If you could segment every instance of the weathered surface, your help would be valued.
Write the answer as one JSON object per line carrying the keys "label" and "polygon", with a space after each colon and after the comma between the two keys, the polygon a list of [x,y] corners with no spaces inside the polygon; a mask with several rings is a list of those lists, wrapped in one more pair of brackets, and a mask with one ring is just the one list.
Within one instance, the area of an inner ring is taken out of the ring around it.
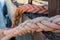
{"label": "weathered surface", "polygon": [[60,14],[60,0],[49,0],[49,16],[53,16],[59,14]]}

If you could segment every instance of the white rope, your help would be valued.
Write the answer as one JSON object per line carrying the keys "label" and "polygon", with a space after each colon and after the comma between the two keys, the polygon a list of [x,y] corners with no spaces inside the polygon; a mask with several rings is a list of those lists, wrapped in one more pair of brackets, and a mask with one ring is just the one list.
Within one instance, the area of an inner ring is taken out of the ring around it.
{"label": "white rope", "polygon": [[[60,26],[56,24],[58,21],[60,22],[59,19],[60,21],[60,15],[57,16],[51,17],[52,18],[44,17],[40,17],[30,20],[28,20],[18,26],[18,27],[10,29],[6,31],[4,31],[4,32],[6,36],[1,39],[4,40],[8,40],[12,37],[15,37],[19,35],[20,36],[25,35],[27,33],[31,33],[32,31],[32,33],[36,31],[36,32],[47,31],[57,32],[55,31],[60,32],[59,29],[60,31]],[[57,19],[58,19],[58,20],[57,21]]]}

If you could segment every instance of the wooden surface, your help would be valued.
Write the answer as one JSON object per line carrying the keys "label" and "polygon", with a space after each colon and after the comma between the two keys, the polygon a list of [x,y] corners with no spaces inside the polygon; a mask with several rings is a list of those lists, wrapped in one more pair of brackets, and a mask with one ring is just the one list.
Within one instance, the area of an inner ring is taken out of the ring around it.
{"label": "wooden surface", "polygon": [[60,0],[48,0],[49,2],[48,1],[49,5],[49,16],[53,16],[59,14],[60,14]]}

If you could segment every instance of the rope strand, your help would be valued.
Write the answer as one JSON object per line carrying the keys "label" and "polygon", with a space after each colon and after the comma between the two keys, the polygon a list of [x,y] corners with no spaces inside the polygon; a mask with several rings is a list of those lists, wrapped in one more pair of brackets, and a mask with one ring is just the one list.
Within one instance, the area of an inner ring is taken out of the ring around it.
{"label": "rope strand", "polygon": [[27,4],[25,5],[24,5],[20,7],[17,8],[14,14],[14,18],[12,22],[12,26],[11,27],[13,28],[17,26],[21,17],[23,16],[21,15],[25,12],[33,12],[31,13],[39,12],[43,13],[47,10],[49,9],[46,9],[46,6],[45,8],[41,6],[38,8],[38,6],[34,5]]}
{"label": "rope strand", "polygon": [[[2,40],[9,40],[11,37],[15,37],[19,35],[19,36],[25,35],[27,33],[35,32],[36,31],[36,32],[42,32],[42,31],[52,31],[52,32],[56,32],[57,31],[57,32],[60,32],[59,30],[60,30],[60,26],[55,23],[53,23],[54,20],[55,20],[56,18],[52,21],[52,22],[48,21],[49,20],[49,18],[45,19],[46,17],[44,17],[44,20],[43,17],[39,17],[32,20],[28,20],[16,27],[4,32],[7,38],[3,37]],[[39,19],[38,21],[36,20],[35,19]],[[35,20],[35,22],[32,21]],[[59,19],[60,20],[58,17],[57,19]],[[39,30],[37,31],[37,30]],[[40,18],[40,19],[39,18]],[[42,19],[41,19],[42,18]],[[51,18],[50,18],[51,19]],[[39,21],[40,20],[40,21]],[[51,23],[52,23],[52,24]],[[8,36],[8,37],[7,37]]]}

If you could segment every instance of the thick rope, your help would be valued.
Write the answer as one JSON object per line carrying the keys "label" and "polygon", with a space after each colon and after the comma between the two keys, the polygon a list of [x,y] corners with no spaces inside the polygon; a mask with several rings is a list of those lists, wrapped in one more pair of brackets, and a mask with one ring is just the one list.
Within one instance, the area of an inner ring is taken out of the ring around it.
{"label": "thick rope", "polygon": [[[4,30],[2,29],[3,31],[2,30],[0,34],[1,34],[2,40],[9,40],[11,37],[15,37],[19,35],[19,36],[25,35],[26,33],[31,33],[31,32],[34,33],[34,32],[51,31],[51,32],[60,32],[60,15],[54,16],[54,17],[48,18],[48,17],[39,17],[34,19],[36,19],[28,20],[23,23],[17,26],[18,23],[20,18],[21,18],[22,15],[24,12],[32,12],[32,13],[38,12],[38,13],[44,13],[44,14],[49,13],[47,12],[48,11],[48,8],[47,7],[43,7],[43,6],[29,5],[28,3],[27,5],[23,5],[23,6],[19,7],[17,9],[14,16],[14,19],[12,23],[12,27],[16,27],[8,30]],[[40,9],[39,9],[40,8]],[[32,11],[31,10],[32,10]],[[17,26],[17,27],[16,26]]]}
{"label": "thick rope", "polygon": [[[30,20],[28,20],[16,27],[5,31],[3,31],[3,32],[5,36],[1,39],[4,40],[9,40],[11,37],[15,37],[19,35],[20,36],[27,34],[25,33],[29,33],[33,32],[31,33],[38,32],[47,31],[56,32],[60,32],[59,29],[60,31],[60,25],[56,24],[58,21],[60,22],[59,19],[60,21],[59,17],[60,19],[60,15],[52,17],[51,18],[45,17],[40,17]],[[56,20],[57,22],[53,22]],[[59,20],[57,20],[58,18]]]}
{"label": "thick rope", "polygon": [[[15,28],[11,29],[10,30],[1,32],[1,33],[5,34],[2,36],[6,36],[2,38],[4,39],[1,40],[8,40],[12,37],[14,37],[18,35],[20,35],[20,36],[25,34],[28,33],[32,33],[30,32],[34,33],[35,31],[38,32],[44,31],[48,31],[57,32],[55,31],[59,32],[60,28],[60,26],[56,24],[59,20],[58,19],[55,23],[55,21],[57,18],[60,19],[57,17],[60,17],[60,16],[57,16],[49,18],[45,17],[39,17],[31,20],[25,21],[25,22],[21,24],[17,27],[15,26],[17,26],[17,24],[18,24],[21,17],[24,12],[28,12],[37,13],[35,12],[47,14],[48,12],[47,13],[48,9],[46,6],[39,6],[27,4],[28,5],[24,5],[20,7],[18,7],[14,15],[14,19],[12,23],[12,27],[15,27],[17,28]],[[58,22],[58,24],[59,24],[59,23]],[[58,31],[58,29],[59,29],[59,30]]]}
{"label": "thick rope", "polygon": [[17,8],[14,14],[14,18],[12,22],[12,28],[16,27],[18,25],[19,21],[22,16],[23,13],[26,12],[38,13],[41,14],[42,13],[47,14],[48,12],[48,8],[45,6],[40,6],[27,4],[22,6],[21,6]]}

